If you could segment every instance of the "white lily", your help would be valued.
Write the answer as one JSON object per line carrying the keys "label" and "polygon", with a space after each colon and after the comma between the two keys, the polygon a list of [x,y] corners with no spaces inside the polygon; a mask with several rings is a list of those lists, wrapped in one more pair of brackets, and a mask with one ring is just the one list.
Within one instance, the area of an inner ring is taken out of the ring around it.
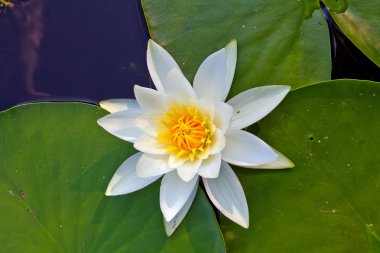
{"label": "white lily", "polygon": [[177,64],[167,51],[153,41],[149,39],[147,53],[147,62],[149,71],[157,90],[142,87],[135,85],[134,90],[136,99],[119,99],[100,102],[100,106],[112,113],[98,120],[99,125],[112,134],[124,140],[134,143],[134,147],[140,151],[126,160],[118,169],[111,180],[106,191],[106,195],[115,195],[126,194],[141,189],[163,176],[160,191],[160,205],[167,235],[171,235],[186,215],[195,197],[200,176],[211,201],[225,216],[245,228],[249,227],[249,215],[247,203],[242,186],[228,163],[249,168],[262,168],[269,169],[294,167],[293,163],[256,136],[242,129],[258,121],[274,109],[282,100],[290,90],[289,86],[275,85],[252,88],[224,102],[230,89],[235,71],[237,52],[236,40],[232,41],[224,48],[210,55],[200,66],[195,76],[193,87],[185,77]]}

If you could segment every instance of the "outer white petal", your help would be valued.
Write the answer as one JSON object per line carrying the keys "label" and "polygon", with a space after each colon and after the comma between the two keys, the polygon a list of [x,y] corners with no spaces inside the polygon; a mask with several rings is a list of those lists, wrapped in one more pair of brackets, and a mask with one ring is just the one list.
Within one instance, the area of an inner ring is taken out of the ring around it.
{"label": "outer white petal", "polygon": [[143,178],[137,177],[135,173],[136,169],[136,162],[141,158],[142,153],[137,153],[129,158],[121,164],[113,176],[108,186],[105,194],[108,196],[120,195],[130,193],[138,190],[148,185],[157,180],[160,176],[153,177],[149,178]]}
{"label": "outer white petal", "polygon": [[236,40],[233,40],[230,42],[225,46],[226,68],[225,88],[224,89],[223,96],[220,101],[225,101],[229,92],[233,79],[235,71],[236,64],[237,58],[237,45]]}
{"label": "outer white petal", "polygon": [[191,161],[189,160],[179,167],[177,168],[177,172],[180,178],[186,182],[188,182],[193,179],[195,175],[197,175],[198,170],[202,162],[202,160],[201,159],[197,159],[193,161]]}
{"label": "outer white petal", "polygon": [[175,171],[173,171],[166,174],[165,175],[162,180],[160,190],[160,207],[166,221],[171,221],[178,213],[186,203],[190,196],[193,190],[198,184],[198,177],[193,177],[193,179],[188,182],[184,182],[177,174]]}
{"label": "outer white petal", "polygon": [[221,154],[219,153],[214,155],[209,156],[206,160],[203,160],[201,166],[199,167],[198,174],[203,177],[206,178],[216,178],[218,177],[221,165]]}
{"label": "outer white petal", "polygon": [[212,121],[214,120],[215,108],[215,102],[213,102],[211,97],[203,97],[197,102],[199,102],[199,106],[202,112],[203,116],[205,116],[209,119],[208,120]]}
{"label": "outer white petal", "polygon": [[222,152],[222,159],[227,162],[240,166],[253,166],[260,165],[274,161],[277,157],[277,155],[270,146],[260,139],[254,135],[245,131],[236,129],[229,129],[226,134],[226,146]]}
{"label": "outer white petal", "polygon": [[195,101],[197,98],[195,93],[190,83],[189,82],[179,69],[175,68],[173,68],[168,74],[165,83],[165,94],[170,95],[176,99],[182,102],[184,102]]}
{"label": "outer white petal", "polygon": [[170,54],[163,48],[152,40],[148,40],[147,57],[147,63],[149,72],[152,79],[158,91],[162,92],[166,89],[165,85],[165,81],[169,72],[174,68],[178,69],[181,72],[180,68]]}
{"label": "outer white petal", "polygon": [[264,117],[274,109],[284,98],[289,91],[291,87],[282,85],[272,85],[268,86],[265,86],[253,88],[243,92],[234,97],[226,103],[230,105],[234,108],[234,112],[230,124],[230,128],[241,129],[246,127],[258,121]]}
{"label": "outer white petal", "polygon": [[279,169],[292,168],[295,166],[294,163],[282,154],[276,150],[272,148],[273,150],[277,155],[277,159],[276,159],[273,161],[265,164],[254,166],[241,166],[243,167],[257,169]]}
{"label": "outer white petal", "polygon": [[191,206],[193,202],[197,192],[197,187],[194,187],[194,188],[190,196],[184,205],[173,219],[169,221],[166,221],[164,218],[164,225],[165,231],[167,235],[168,236],[172,235],[176,228],[178,227],[185,217]]}
{"label": "outer white petal", "polygon": [[207,57],[204,61],[200,66],[194,78],[194,83],[193,87],[195,92],[199,98],[206,97],[210,97],[214,101],[223,101],[224,94],[226,87],[225,88],[226,74],[226,63],[225,50],[224,48]]}
{"label": "outer white petal", "polygon": [[142,152],[152,154],[159,155],[163,155],[167,153],[165,150],[165,146],[157,142],[157,140],[153,137],[149,135],[143,134],[136,139],[134,143],[134,148]]}
{"label": "outer white petal", "polygon": [[137,163],[136,168],[136,175],[139,177],[149,177],[160,176],[174,169],[168,166],[168,155],[159,155],[143,154]]}
{"label": "outer white petal", "polygon": [[225,103],[221,102],[215,104],[215,110],[214,123],[218,129],[219,128],[224,134],[226,132],[229,126],[233,113],[233,108],[229,105]]}
{"label": "outer white petal", "polygon": [[153,137],[156,137],[158,132],[162,131],[162,127],[160,125],[159,121],[163,118],[163,114],[161,113],[146,113],[136,118],[135,123],[138,128],[144,133],[149,135]]}
{"label": "outer white petal", "polygon": [[108,100],[102,101],[99,103],[101,107],[111,113],[112,113],[125,110],[129,110],[134,109],[132,110],[140,109],[140,108],[136,100],[134,99],[112,99]]}
{"label": "outer white petal", "polygon": [[250,227],[249,226],[249,213],[247,203],[243,189],[237,177],[231,168],[227,163],[223,161],[220,172],[218,178],[212,179],[203,178],[204,185],[207,193],[210,199],[217,208],[227,217],[236,223],[246,228]]}
{"label": "outer white petal", "polygon": [[136,85],[134,87],[134,91],[136,99],[138,103],[141,108],[142,109],[147,112],[154,112],[161,111],[165,112],[167,108],[167,99],[165,95],[164,94],[152,89],[143,87]]}
{"label": "outer white petal", "polygon": [[127,111],[122,111],[114,113],[109,114],[102,118],[96,122],[107,131],[112,134],[122,139],[130,142],[134,142],[136,138],[142,134],[143,132],[137,127],[136,123],[136,119],[142,115],[142,110],[125,110]]}

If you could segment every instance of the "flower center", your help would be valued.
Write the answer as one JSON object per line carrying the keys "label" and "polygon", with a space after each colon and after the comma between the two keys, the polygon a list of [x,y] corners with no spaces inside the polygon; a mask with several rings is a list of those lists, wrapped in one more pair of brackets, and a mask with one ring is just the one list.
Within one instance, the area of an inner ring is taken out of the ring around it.
{"label": "flower center", "polygon": [[206,121],[201,121],[195,116],[183,116],[178,119],[173,121],[173,125],[170,130],[172,134],[173,139],[173,143],[179,148],[183,150],[190,151],[199,148],[205,141],[207,136],[207,132],[205,126]]}
{"label": "flower center", "polygon": [[195,106],[177,105],[173,105],[164,116],[164,119],[160,121],[164,130],[158,133],[158,141],[167,145],[166,150],[167,152],[174,153],[178,156],[188,156],[192,162],[198,153],[203,151],[205,146],[211,143],[209,136],[210,131],[208,125],[207,117],[204,117]]}

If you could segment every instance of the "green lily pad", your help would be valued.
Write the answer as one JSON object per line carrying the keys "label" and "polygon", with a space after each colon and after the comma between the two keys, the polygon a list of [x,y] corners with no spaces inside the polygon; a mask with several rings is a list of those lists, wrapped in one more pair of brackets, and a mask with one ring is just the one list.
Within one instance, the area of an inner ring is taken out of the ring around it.
{"label": "green lily pad", "polygon": [[246,230],[224,219],[221,222],[227,248],[232,252],[329,252],[333,253],[360,252],[380,252],[380,158],[379,154],[380,140],[380,83],[351,80],[338,80],[310,86],[291,92],[274,112],[250,129],[271,145],[277,148],[295,163],[295,168],[281,171],[263,171],[244,169],[235,169],[246,193],[250,211],[250,229]]}
{"label": "green lily pad", "polygon": [[1,252],[21,252],[25,253],[58,252],[175,252],[179,249],[184,252],[224,252],[224,242],[213,212],[203,192],[199,191],[188,215],[172,237],[167,238],[164,230],[162,216],[159,206],[159,181],[142,190],[125,196],[105,197],[104,192],[109,181],[118,166],[135,151],[131,145],[108,134],[96,124],[96,120],[105,115],[104,111],[94,106],[76,103],[47,103],[22,106],[0,113],[0,232]]}
{"label": "green lily pad", "polygon": [[342,13],[331,12],[333,18],[339,27],[354,44],[370,59],[380,67],[380,24],[379,26],[380,18],[380,1],[376,0],[366,1],[352,0],[348,0],[348,7],[346,11]]}
{"label": "green lily pad", "polygon": [[238,45],[238,60],[236,73],[230,96],[234,95],[249,88],[266,84],[288,84],[294,88],[301,87],[307,84],[330,79],[331,66],[329,34],[327,24],[320,9],[315,10],[315,1],[286,0],[280,1],[271,0],[243,1],[214,0],[210,1],[199,0],[178,2],[173,0],[164,1],[142,0],[143,7],[151,37],[166,48],[174,57],[186,75],[191,81],[200,64],[209,54],[223,47],[232,39],[237,39]]}

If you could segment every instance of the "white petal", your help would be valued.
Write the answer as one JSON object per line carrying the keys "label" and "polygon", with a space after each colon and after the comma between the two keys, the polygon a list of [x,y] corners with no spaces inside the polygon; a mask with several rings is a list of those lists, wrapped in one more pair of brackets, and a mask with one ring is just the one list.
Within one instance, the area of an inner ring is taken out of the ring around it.
{"label": "white petal", "polygon": [[153,136],[151,137],[156,137],[159,131],[162,131],[162,125],[160,125],[159,121],[163,118],[163,114],[161,113],[146,113],[136,118],[135,123],[138,128],[143,132],[146,134]]}
{"label": "white petal", "polygon": [[177,155],[175,154],[170,154],[169,157],[169,167],[172,168],[177,168],[183,165],[188,159],[188,157],[184,158],[185,157],[177,157]]}
{"label": "white petal", "polygon": [[234,113],[231,120],[230,126],[231,128],[240,129],[244,128],[258,121],[264,117],[274,109],[284,98],[289,91],[291,87],[282,85],[271,85],[269,86],[265,86],[253,88],[243,92],[234,97],[226,103],[230,104],[234,109]]}
{"label": "white petal", "polygon": [[212,137],[211,138],[212,143],[209,145],[211,145],[210,147],[209,154],[215,154],[219,153],[224,149],[226,145],[226,141],[224,133],[220,130],[221,129],[216,128],[214,133]]}
{"label": "white petal", "polygon": [[240,166],[254,166],[263,164],[268,163],[274,161],[277,157],[277,155],[270,146],[260,139],[254,135],[245,131],[236,129],[229,129],[226,134],[226,146],[222,152],[222,159],[229,163],[231,163]]}
{"label": "white petal", "polygon": [[178,69],[181,73],[181,71],[178,65],[169,53],[163,48],[152,40],[148,40],[147,57],[147,63],[149,72],[152,79],[155,85],[157,90],[164,93],[165,87],[165,81],[169,72],[174,68]]}
{"label": "white petal", "polygon": [[185,182],[179,177],[175,171],[173,171],[166,174],[163,178],[161,183],[160,194],[160,207],[166,221],[171,221],[175,217],[185,204],[189,198],[193,190],[198,184],[198,177],[194,177],[190,182]]}
{"label": "white petal", "polygon": [[191,161],[189,160],[179,167],[177,168],[177,172],[181,179],[185,181],[186,182],[188,182],[194,178],[194,177],[197,173],[202,161],[201,159],[197,159],[193,161]]}
{"label": "white petal", "polygon": [[178,227],[185,217],[191,206],[193,202],[197,192],[197,187],[194,187],[194,188],[185,204],[180,210],[174,217],[172,220],[168,221],[167,222],[164,218],[164,225],[165,231],[167,235],[168,236],[172,235],[176,228]]}
{"label": "white petal", "polygon": [[212,179],[203,178],[204,185],[207,193],[210,199],[215,206],[228,218],[245,228],[249,228],[249,215],[247,203],[243,189],[237,177],[231,168],[227,163],[223,161],[221,167],[220,173],[218,178]]}
{"label": "white petal", "polygon": [[198,172],[199,175],[205,178],[216,178],[218,177],[221,165],[221,154],[219,153],[214,155],[209,156],[206,160],[203,160]]}
{"label": "white petal", "polygon": [[226,63],[226,71],[225,86],[223,94],[223,96],[220,101],[225,101],[229,92],[233,79],[235,71],[236,64],[237,58],[237,45],[236,40],[232,40],[232,41],[228,43],[225,47]]}
{"label": "white petal", "polygon": [[136,85],[134,87],[134,91],[136,99],[139,105],[143,110],[147,112],[166,111],[167,107],[167,100],[165,96],[157,91],[152,89],[143,87]]}
{"label": "white petal", "polygon": [[149,177],[160,176],[174,169],[168,166],[168,155],[159,155],[143,154],[137,163],[136,168],[136,175],[139,177]]}
{"label": "white petal", "polygon": [[199,108],[201,109],[203,116],[207,117],[208,119],[208,120],[212,121],[214,120],[215,108],[215,103],[213,102],[211,97],[203,97],[198,101],[199,103]]}
{"label": "white petal", "polygon": [[173,68],[168,74],[168,75],[165,82],[165,94],[170,95],[176,99],[182,102],[196,101],[196,96],[194,91],[190,83],[189,82],[179,69],[175,68]]}
{"label": "white petal", "polygon": [[[273,150],[277,155],[277,159],[274,160],[274,161],[260,165],[252,166],[245,167],[247,168],[260,169],[279,169],[292,168],[295,166],[294,163],[282,154],[276,150],[272,148]],[[241,166],[244,167],[246,166]]]}
{"label": "white petal", "polygon": [[143,134],[136,139],[134,143],[134,148],[142,152],[151,154],[162,155],[167,153],[165,150],[165,146],[157,141],[155,138],[149,135]]}
{"label": "white petal", "polygon": [[122,163],[113,176],[108,186],[105,194],[108,196],[120,195],[130,193],[138,190],[152,183],[161,177],[159,176],[147,178],[143,178],[137,177],[135,173],[136,169],[136,163],[140,158],[142,154],[140,152],[132,156]]}
{"label": "white petal", "polygon": [[225,90],[226,70],[226,65],[225,50],[224,48],[207,57],[204,61],[200,66],[194,78],[194,90],[199,98],[206,97],[210,97],[214,101],[223,101],[224,94]]}
{"label": "white petal", "polygon": [[108,100],[102,101],[99,103],[101,107],[111,113],[112,113],[125,110],[128,110],[135,109],[133,110],[140,109],[140,108],[136,100],[134,99],[112,99]]}
{"label": "white petal", "polygon": [[226,132],[229,126],[233,113],[233,108],[229,105],[225,103],[221,102],[215,104],[215,110],[214,123],[218,129],[219,128],[224,134]]}
{"label": "white petal", "polygon": [[114,113],[109,114],[102,118],[96,122],[107,131],[112,134],[122,139],[130,142],[134,142],[136,138],[142,134],[143,132],[137,127],[136,123],[136,119],[142,115],[142,110],[125,110],[127,111],[122,111]]}

